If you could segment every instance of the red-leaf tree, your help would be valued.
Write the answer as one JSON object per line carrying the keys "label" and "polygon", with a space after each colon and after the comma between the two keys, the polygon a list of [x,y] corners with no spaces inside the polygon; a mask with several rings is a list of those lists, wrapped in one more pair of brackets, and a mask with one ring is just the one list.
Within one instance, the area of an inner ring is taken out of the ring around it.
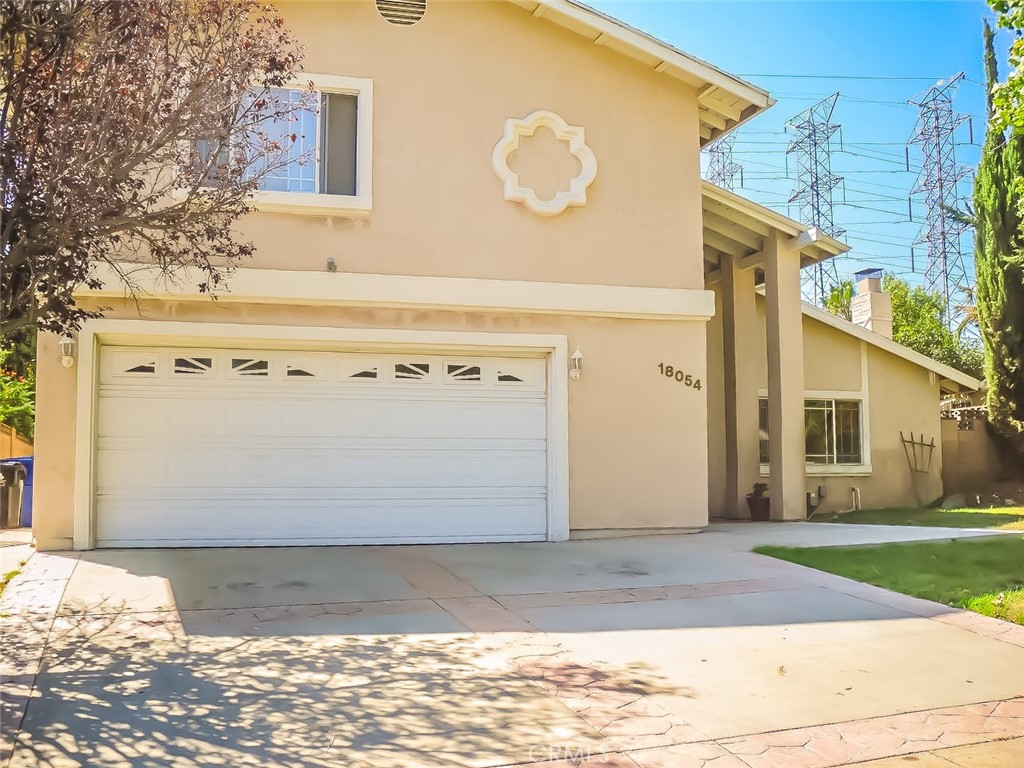
{"label": "red-leaf tree", "polygon": [[57,332],[69,332],[95,313],[76,307],[73,294],[79,286],[100,287],[90,271],[98,261],[112,265],[130,294],[135,288],[127,262],[149,262],[171,280],[191,280],[202,292],[217,292],[239,261],[253,253],[253,246],[232,233],[232,224],[247,212],[263,177],[284,163],[291,131],[282,129],[282,121],[294,120],[295,105],[275,89],[295,79],[302,51],[274,9],[250,0],[0,0],[0,323],[0,334],[31,325]]}

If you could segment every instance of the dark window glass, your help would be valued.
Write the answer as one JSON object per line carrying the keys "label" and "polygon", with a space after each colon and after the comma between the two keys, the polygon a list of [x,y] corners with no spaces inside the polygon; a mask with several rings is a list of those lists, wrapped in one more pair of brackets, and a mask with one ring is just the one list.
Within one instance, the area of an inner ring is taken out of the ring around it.
{"label": "dark window glass", "polygon": [[805,444],[806,462],[811,463],[825,464],[831,463],[832,423],[832,407],[830,401],[805,401]]}
{"label": "dark window glass", "polygon": [[449,364],[447,367],[447,375],[453,379],[461,381],[481,381],[481,368],[478,366],[467,366],[456,364]]}
{"label": "dark window glass", "polygon": [[429,364],[423,363],[414,363],[410,364],[395,364],[395,375],[396,379],[423,379],[429,372]]}
{"label": "dark window glass", "polygon": [[264,377],[269,375],[269,363],[267,360],[244,358],[246,359],[232,358],[232,370],[242,376],[262,376]]}
{"label": "dark window glass", "polygon": [[760,463],[765,464],[769,463],[769,429],[768,400],[763,398],[759,400],[759,459]]}
{"label": "dark window glass", "polygon": [[325,93],[321,100],[321,157],[320,162],[321,192],[342,195],[357,195],[357,132],[358,98],[357,94]]}
{"label": "dark window glass", "polygon": [[862,464],[862,449],[860,419],[860,401],[836,401],[835,405],[836,435],[836,444],[835,459],[837,464]]}
{"label": "dark window glass", "polygon": [[202,374],[208,371],[212,368],[212,358],[204,357],[191,358],[181,357],[174,360],[174,372],[182,374]]}

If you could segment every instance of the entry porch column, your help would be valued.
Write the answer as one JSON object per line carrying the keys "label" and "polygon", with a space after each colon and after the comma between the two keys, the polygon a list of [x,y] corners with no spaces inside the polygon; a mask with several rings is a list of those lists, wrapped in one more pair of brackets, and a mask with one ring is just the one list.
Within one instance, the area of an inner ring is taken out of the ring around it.
{"label": "entry porch column", "polygon": [[804,390],[804,370],[801,299],[800,252],[790,237],[773,229],[766,238],[764,254],[768,380],[769,448],[771,515],[773,520],[801,520],[806,518]]}
{"label": "entry porch column", "polygon": [[723,254],[720,261],[724,365],[724,376],[726,516],[744,519],[748,514],[745,497],[759,477],[759,438],[757,368],[757,357],[765,355],[758,336],[754,331],[758,324],[755,287],[755,269],[740,267],[740,257]]}

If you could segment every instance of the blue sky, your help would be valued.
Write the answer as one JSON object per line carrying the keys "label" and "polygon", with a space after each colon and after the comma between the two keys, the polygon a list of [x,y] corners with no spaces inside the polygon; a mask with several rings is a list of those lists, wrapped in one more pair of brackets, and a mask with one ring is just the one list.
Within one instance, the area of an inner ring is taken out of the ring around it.
{"label": "blue sky", "polygon": [[[836,263],[841,278],[870,265],[884,268],[916,283],[923,282],[924,248],[916,247],[915,272],[911,271],[910,245],[920,232],[923,202],[913,203],[914,221],[909,221],[907,200],[915,183],[921,160],[916,147],[910,151],[911,172],[905,171],[904,148],[917,123],[917,109],[906,102],[940,79],[966,73],[954,104],[957,111],[973,117],[973,146],[968,125],[960,128],[956,159],[972,168],[977,162],[984,133],[984,106],[981,27],[989,12],[984,2],[925,0],[913,2],[808,0],[783,2],[718,0],[714,2],[591,0],[591,5],[769,91],[779,103],[737,132],[735,160],[744,167],[744,185],[735,191],[794,217],[798,208],[786,209],[793,182],[786,180],[786,146],[790,138],[782,132],[788,119],[832,93],[841,92],[833,120],[842,124],[842,152],[835,137],[832,170],[845,177],[845,185],[836,191],[835,222],[846,229],[853,252]],[[969,273],[971,242],[966,236],[963,245]],[[962,185],[963,196],[970,196],[970,177]],[[1001,50],[1008,44],[1008,34],[1000,33]]]}

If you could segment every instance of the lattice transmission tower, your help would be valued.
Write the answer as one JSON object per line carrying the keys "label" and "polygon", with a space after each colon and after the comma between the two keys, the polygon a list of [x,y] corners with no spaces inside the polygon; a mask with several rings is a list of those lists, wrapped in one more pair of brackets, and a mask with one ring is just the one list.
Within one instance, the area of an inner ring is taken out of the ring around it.
{"label": "lattice transmission tower", "polygon": [[708,158],[708,163],[706,175],[707,180],[730,191],[734,191],[736,175],[740,176],[740,186],[743,185],[743,167],[734,161],[733,154],[735,137],[733,133],[729,133],[711,143],[705,148]]}
{"label": "lattice transmission tower", "polygon": [[965,73],[961,73],[949,80],[939,82],[922,95],[909,100],[909,104],[919,107],[919,119],[907,146],[921,145],[922,169],[912,193],[923,195],[926,211],[924,223],[914,245],[925,245],[927,252],[925,275],[926,288],[942,295],[945,303],[947,325],[952,328],[958,324],[964,308],[958,306],[958,297],[972,287],[967,274],[962,239],[969,226],[957,217],[954,211],[961,210],[960,181],[971,171],[957,162],[955,131],[969,119],[954,112],[953,99]]}
{"label": "lattice transmission tower", "polygon": [[[831,121],[840,94],[838,92],[797,115],[786,124],[787,131],[792,130],[794,137],[787,147],[787,156],[795,155],[797,168],[794,191],[789,199],[790,203],[797,202],[799,206],[799,219],[803,224],[816,227],[829,236],[840,239],[845,231],[835,225],[833,214],[833,192],[843,179],[831,171],[831,158],[832,138],[840,128],[840,124]],[[840,283],[834,260],[830,259],[804,269],[802,288],[804,299],[818,305],[822,305],[833,285]]]}

